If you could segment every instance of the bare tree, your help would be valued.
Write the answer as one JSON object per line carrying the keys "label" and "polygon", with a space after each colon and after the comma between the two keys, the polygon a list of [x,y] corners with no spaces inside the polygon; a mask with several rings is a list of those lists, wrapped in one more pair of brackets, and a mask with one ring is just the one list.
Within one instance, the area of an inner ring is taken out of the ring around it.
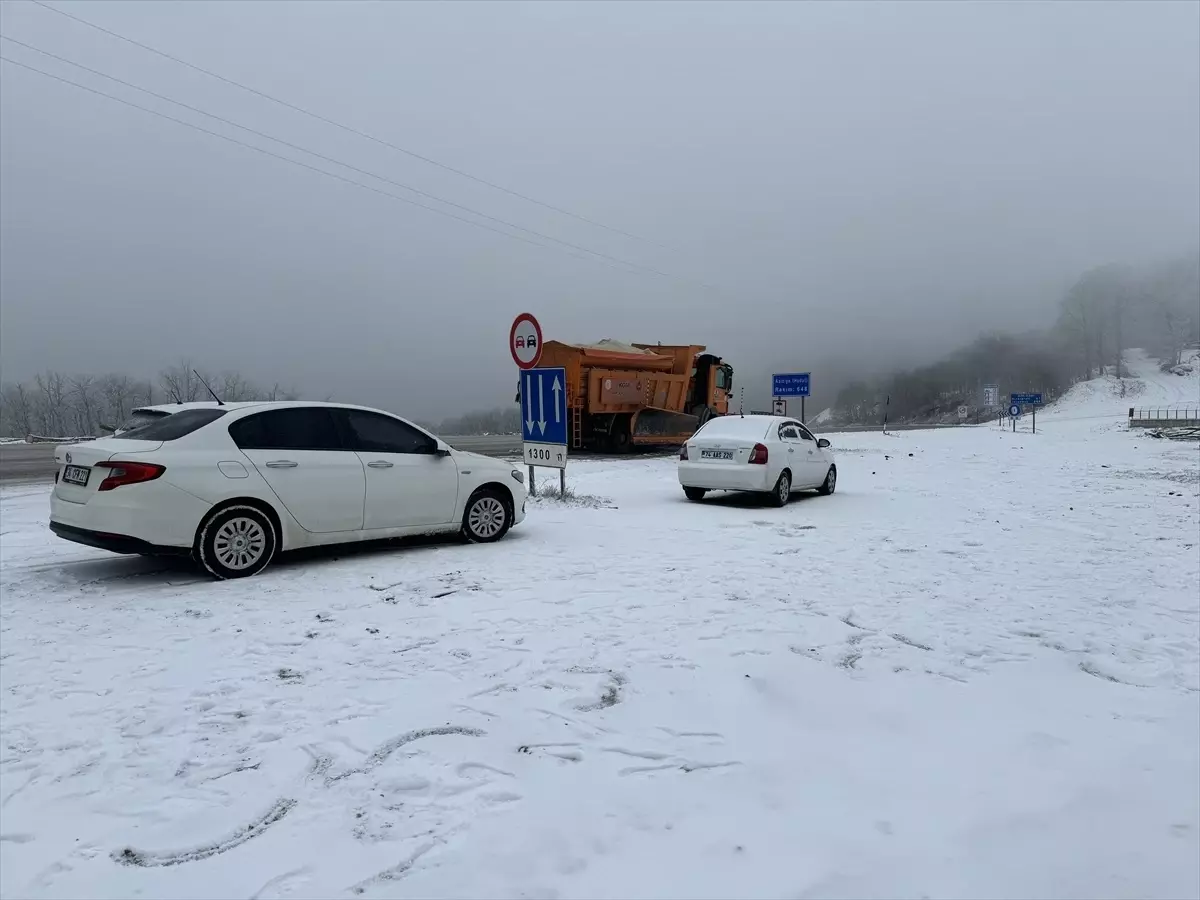
{"label": "bare tree", "polygon": [[201,381],[196,375],[197,368],[188,360],[184,360],[179,365],[171,367],[160,373],[159,382],[168,397],[168,402],[193,402],[207,395],[207,391]]}
{"label": "bare tree", "polygon": [[97,410],[96,383],[94,376],[86,375],[76,375],[68,379],[68,394],[70,398],[73,425],[72,430],[75,435],[89,435],[97,429],[96,414]]}
{"label": "bare tree", "polygon": [[68,388],[65,377],[60,373],[51,371],[35,376],[38,395],[35,405],[36,414],[35,418],[40,433],[50,436],[66,436],[69,406],[68,399]]}
{"label": "bare tree", "polygon": [[29,390],[24,383],[19,382],[14,384],[6,385],[0,393],[0,428],[5,435],[16,437],[25,437],[33,431],[33,418],[34,414],[33,399]]}
{"label": "bare tree", "polygon": [[134,396],[139,388],[128,375],[110,374],[102,379],[100,388],[104,403],[103,419],[97,422],[106,430],[111,430],[120,426],[127,418],[135,402]]}

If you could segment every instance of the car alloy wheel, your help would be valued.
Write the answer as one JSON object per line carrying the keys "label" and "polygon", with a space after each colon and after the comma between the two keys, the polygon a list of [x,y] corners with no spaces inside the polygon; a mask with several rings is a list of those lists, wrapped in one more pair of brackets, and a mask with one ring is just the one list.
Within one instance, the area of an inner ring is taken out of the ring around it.
{"label": "car alloy wheel", "polygon": [[776,486],[771,495],[771,502],[776,506],[781,507],[786,506],[790,498],[790,478],[787,472],[783,472],[780,476]]}
{"label": "car alloy wheel", "polygon": [[492,541],[501,536],[508,526],[508,512],[503,502],[497,497],[491,494],[483,494],[472,501],[468,509],[466,527],[469,537],[477,541]]}
{"label": "car alloy wheel", "polygon": [[831,467],[828,472],[825,480],[819,489],[819,493],[827,496],[833,494],[836,488],[837,478],[836,468]]}
{"label": "car alloy wheel", "polygon": [[213,576],[220,579],[234,579],[256,575],[268,566],[277,553],[279,542],[277,528],[267,513],[256,506],[244,504],[222,508],[207,518],[197,534],[195,553],[197,561]]}
{"label": "car alloy wheel", "polygon": [[213,547],[215,559],[222,565],[234,571],[241,571],[251,567],[260,560],[266,550],[267,538],[265,531],[257,521],[243,515],[226,520],[218,529],[214,537]]}

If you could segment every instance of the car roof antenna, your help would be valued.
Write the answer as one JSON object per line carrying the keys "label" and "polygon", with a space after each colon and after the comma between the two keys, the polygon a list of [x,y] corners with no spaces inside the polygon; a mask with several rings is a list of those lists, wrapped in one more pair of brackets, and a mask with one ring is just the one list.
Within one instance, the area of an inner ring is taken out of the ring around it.
{"label": "car roof antenna", "polygon": [[199,373],[197,370],[193,369],[193,372],[206,388],[216,402],[218,406],[223,406],[225,404],[208,383]]}

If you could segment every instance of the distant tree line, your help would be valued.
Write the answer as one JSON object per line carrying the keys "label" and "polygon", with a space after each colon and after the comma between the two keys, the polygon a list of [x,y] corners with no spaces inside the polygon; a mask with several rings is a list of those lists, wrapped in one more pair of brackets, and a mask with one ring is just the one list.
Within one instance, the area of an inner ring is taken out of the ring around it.
{"label": "distant tree line", "polygon": [[956,418],[959,406],[967,406],[974,421],[988,415],[982,408],[984,385],[996,384],[1003,404],[1009,392],[1040,391],[1052,398],[1076,383],[1109,371],[1119,377],[1122,350],[1141,346],[1168,366],[1180,364],[1185,349],[1200,339],[1200,253],[1143,268],[1109,265],[1085,272],[1061,299],[1056,323],[1050,330],[1020,335],[992,334],[982,336],[939,362],[871,380],[854,380],[839,392],[833,414],[837,423],[878,423],[886,413],[890,421],[938,421]]}
{"label": "distant tree line", "polygon": [[434,430],[443,435],[510,434],[515,434],[521,432],[520,409],[515,404],[510,407],[469,413],[465,415],[445,420]]}
{"label": "distant tree line", "polygon": [[232,402],[260,399],[294,399],[295,391],[276,384],[269,388],[254,384],[236,372],[205,373],[200,367],[186,361],[162,371],[154,378],[139,378],[124,374],[90,375],[69,375],[55,371],[40,373],[30,380],[4,384],[0,391],[0,437],[25,437],[31,434],[50,437],[73,437],[99,435],[121,426],[133,409],[141,406],[211,399],[205,380],[223,401]]}

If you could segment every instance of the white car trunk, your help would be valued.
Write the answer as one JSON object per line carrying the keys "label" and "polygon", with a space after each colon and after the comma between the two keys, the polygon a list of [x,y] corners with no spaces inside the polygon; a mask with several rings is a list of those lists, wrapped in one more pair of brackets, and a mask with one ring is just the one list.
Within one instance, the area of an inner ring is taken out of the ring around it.
{"label": "white car trunk", "polygon": [[106,468],[97,469],[96,464],[116,458],[135,460],[137,455],[155,451],[162,447],[162,441],[143,441],[108,438],[79,444],[61,445],[55,448],[55,461],[59,465],[54,495],[67,502],[86,504],[97,492],[100,484],[108,473]]}

